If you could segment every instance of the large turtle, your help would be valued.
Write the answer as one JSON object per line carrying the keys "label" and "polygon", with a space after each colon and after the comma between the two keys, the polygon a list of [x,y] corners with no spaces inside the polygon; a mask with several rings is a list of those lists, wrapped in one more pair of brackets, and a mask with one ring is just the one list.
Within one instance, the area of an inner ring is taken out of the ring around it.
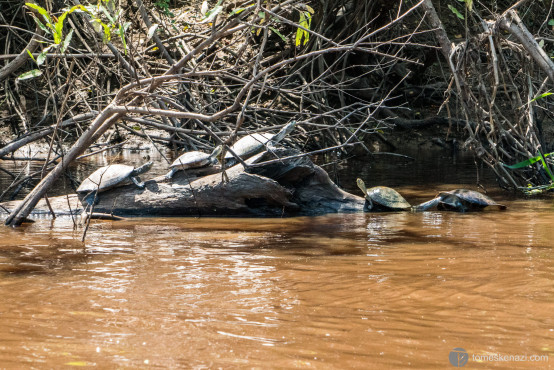
{"label": "large turtle", "polygon": [[184,153],[173,162],[170,167],[170,171],[164,176],[169,179],[179,170],[184,170],[192,168],[198,168],[210,165],[217,162],[217,156],[222,152],[222,146],[220,145],[215,148],[211,154],[206,153],[198,151],[193,151]]}
{"label": "large turtle", "polygon": [[[293,130],[296,124],[296,121],[292,121],[282,128],[277,134],[261,133],[256,133],[243,137],[233,144],[230,148],[233,153],[243,159],[246,159],[261,151],[265,147],[272,147],[272,145],[277,143],[282,140],[285,136]],[[235,157],[231,152],[227,151],[224,159],[228,167],[231,166],[237,162]]]}
{"label": "large turtle", "polygon": [[403,211],[409,211],[412,207],[397,191],[391,188],[382,186],[373,187],[369,189],[367,189],[363,180],[359,178],[357,180],[357,184],[364,194],[366,201],[364,205],[364,211],[369,212]]}
{"label": "large turtle", "polygon": [[433,199],[423,203],[414,207],[414,211],[425,211],[435,207],[438,210],[444,210],[462,212],[484,210],[482,209],[505,210],[506,206],[495,202],[493,199],[479,192],[465,189],[456,189],[456,190],[441,192]]}
{"label": "large turtle", "polygon": [[137,168],[128,165],[118,164],[110,165],[99,168],[83,181],[77,189],[77,193],[83,194],[88,193],[88,195],[84,198],[90,205],[97,194],[115,187],[133,183],[140,188],[144,188],[144,182],[141,182],[135,177],[148,171],[152,166],[154,162],[149,162]]}

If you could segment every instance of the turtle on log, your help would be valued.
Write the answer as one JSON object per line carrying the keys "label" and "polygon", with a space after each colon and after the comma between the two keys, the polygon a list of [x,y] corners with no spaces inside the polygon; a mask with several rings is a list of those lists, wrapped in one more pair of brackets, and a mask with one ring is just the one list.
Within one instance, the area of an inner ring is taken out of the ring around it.
{"label": "turtle on log", "polygon": [[99,168],[84,180],[77,189],[77,194],[87,194],[84,199],[91,205],[98,192],[99,193],[108,190],[117,186],[121,186],[133,183],[140,188],[144,188],[144,182],[141,182],[135,177],[148,171],[152,166],[154,162],[149,162],[137,168],[128,165],[118,164],[110,165]]}
{"label": "turtle on log", "polygon": [[[234,154],[243,159],[246,159],[262,151],[264,147],[271,147],[280,141],[293,130],[296,124],[296,121],[292,121],[282,128],[277,134],[263,133],[257,133],[245,136],[240,139],[231,146],[230,149]],[[227,151],[224,159],[227,166],[232,166],[238,162],[232,153]]]}
{"label": "turtle on log", "polygon": [[164,176],[168,179],[171,179],[174,174],[179,171],[194,168],[199,168],[204,167],[217,162],[217,156],[221,153],[222,149],[221,144],[215,148],[211,154],[203,153],[205,152],[195,151],[187,152],[178,157],[170,166],[170,171]]}

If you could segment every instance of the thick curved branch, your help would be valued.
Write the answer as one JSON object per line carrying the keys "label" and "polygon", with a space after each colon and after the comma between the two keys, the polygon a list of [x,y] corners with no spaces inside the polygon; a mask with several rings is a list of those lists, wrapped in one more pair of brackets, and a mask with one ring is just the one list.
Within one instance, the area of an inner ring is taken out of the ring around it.
{"label": "thick curved branch", "polygon": [[4,67],[0,69],[0,83],[4,80],[17,70],[25,63],[30,59],[30,57],[27,51],[34,52],[37,48],[39,44],[39,39],[41,39],[44,33],[39,27],[37,27],[34,35],[29,42],[25,49],[13,60]]}

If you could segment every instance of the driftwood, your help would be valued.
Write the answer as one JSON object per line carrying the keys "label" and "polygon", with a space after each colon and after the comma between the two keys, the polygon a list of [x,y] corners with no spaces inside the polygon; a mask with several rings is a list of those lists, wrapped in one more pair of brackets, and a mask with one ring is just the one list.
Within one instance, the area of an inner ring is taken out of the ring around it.
{"label": "driftwood", "polygon": [[[247,161],[247,168],[240,164],[226,170],[228,180],[223,182],[220,166],[177,172],[170,181],[163,176],[145,181],[145,189],[140,189],[134,185],[121,186],[98,194],[98,202],[94,207],[94,212],[120,216],[241,216],[272,217],[337,213],[359,212],[363,210],[364,198],[344,192],[335,185],[324,170],[310,161],[307,157],[294,157],[298,152],[288,149],[277,149],[273,151],[261,153]],[[67,196],[49,198],[57,214],[70,214]],[[86,205],[79,194],[82,204],[77,204],[75,195],[70,195],[69,202],[73,214],[80,214]],[[44,215],[48,213],[45,204],[41,201],[30,215]],[[0,215],[8,215],[3,208],[10,210],[14,208],[15,202],[1,203]],[[266,164],[262,162],[292,156],[292,158]]]}

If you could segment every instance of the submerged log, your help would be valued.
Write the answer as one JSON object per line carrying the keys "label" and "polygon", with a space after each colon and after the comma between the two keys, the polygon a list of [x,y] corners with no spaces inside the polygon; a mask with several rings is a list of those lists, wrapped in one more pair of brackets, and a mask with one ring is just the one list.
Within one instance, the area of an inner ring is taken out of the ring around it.
{"label": "submerged log", "polygon": [[[118,187],[98,194],[98,202],[94,207],[94,212],[123,216],[241,216],[272,217],[306,215],[318,215],[332,213],[360,212],[363,210],[364,198],[350,194],[338,188],[323,169],[312,163],[308,157],[294,157],[299,152],[288,149],[277,149],[270,152],[261,153],[247,161],[248,167],[239,164],[226,170],[227,180],[222,179],[221,168],[217,166],[195,170],[179,171],[170,181],[163,176],[145,181],[145,189],[140,189],[134,185]],[[50,198],[56,213],[69,214],[68,202],[66,196]],[[46,209],[39,205],[32,214],[46,213]],[[14,208],[14,201],[2,205],[9,210]],[[83,196],[79,195],[81,202],[79,213],[84,207]],[[75,202],[71,202],[72,213],[76,212]],[[282,161],[270,162],[278,158],[284,158]]]}

